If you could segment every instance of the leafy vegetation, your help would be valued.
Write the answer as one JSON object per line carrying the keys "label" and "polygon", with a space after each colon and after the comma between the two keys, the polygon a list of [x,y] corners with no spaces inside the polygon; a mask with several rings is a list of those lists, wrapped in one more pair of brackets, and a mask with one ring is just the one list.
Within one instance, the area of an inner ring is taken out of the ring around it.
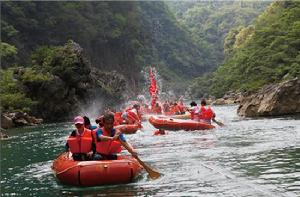
{"label": "leafy vegetation", "polygon": [[3,68],[5,68],[14,63],[16,59],[17,49],[16,47],[7,43],[3,42],[0,43],[1,57],[0,55],[1,61],[1,67]]}
{"label": "leafy vegetation", "polygon": [[[67,40],[72,39],[84,49],[88,58],[91,62],[92,66],[107,71],[115,70],[125,76],[132,88],[137,91],[142,78],[140,73],[143,68],[148,65],[157,65],[166,76],[168,72],[172,71],[176,78],[190,79],[191,76],[196,76],[200,73],[210,70],[210,65],[206,62],[204,50],[193,41],[185,30],[181,28],[173,14],[169,10],[168,6],[163,2],[149,2],[145,1],[137,2],[103,2],[4,2],[1,4],[2,14],[1,21],[3,29],[1,29],[2,39],[8,43],[11,43],[19,49],[18,54],[18,63],[25,66],[31,66],[31,60],[32,52],[43,46],[58,46],[64,44]],[[166,78],[167,83],[172,84],[177,83],[177,80],[173,78]]]}
{"label": "leafy vegetation", "polygon": [[226,36],[232,28],[236,28],[250,24],[266,7],[271,2],[247,1],[196,1],[192,2],[169,2],[170,6],[175,13],[181,25],[186,27],[192,38],[198,45],[202,47],[202,52],[204,55],[202,59],[209,65],[209,71],[213,70],[219,65],[223,63],[224,57],[224,40]]}
{"label": "leafy vegetation", "polygon": [[259,16],[254,24],[243,28],[233,30],[229,33],[225,43],[225,49],[228,51],[226,60],[224,64],[218,68],[216,72],[205,78],[201,78],[197,79],[192,88],[196,90],[199,86],[206,86],[206,90],[194,92],[196,96],[206,93],[210,93],[221,97],[225,92],[230,90],[241,91],[255,90],[266,84],[294,78],[295,77],[300,77],[300,55],[299,51],[300,41],[300,3],[295,1],[279,1],[271,4],[266,11]]}
{"label": "leafy vegetation", "polygon": [[136,1],[118,2],[114,1],[50,2],[36,2],[9,1],[1,3],[1,67],[1,101],[3,110],[30,110],[39,116],[60,119],[64,113],[80,107],[100,95],[110,102],[121,99],[124,91],[137,93],[144,82],[142,72],[146,66],[154,65],[163,79],[163,90],[173,89],[176,93],[185,90],[193,77],[198,77],[191,86],[191,93],[197,96],[212,94],[219,96],[230,90],[253,90],[266,84],[292,78],[299,75],[300,60],[299,49],[300,44],[299,1],[275,2],[253,22],[253,21],[271,2],[217,1],[170,2]]}
{"label": "leafy vegetation", "polygon": [[22,111],[27,112],[31,111],[31,109],[36,103],[26,96],[21,89],[20,85],[13,75],[15,70],[11,69],[6,69],[8,70],[0,70],[0,83],[1,89],[0,91],[1,109],[2,112],[9,111],[21,110]]}

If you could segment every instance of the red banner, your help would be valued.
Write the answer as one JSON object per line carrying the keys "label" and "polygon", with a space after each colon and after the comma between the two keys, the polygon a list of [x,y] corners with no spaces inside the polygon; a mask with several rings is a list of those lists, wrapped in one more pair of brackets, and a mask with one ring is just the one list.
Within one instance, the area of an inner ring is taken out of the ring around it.
{"label": "red banner", "polygon": [[151,66],[150,68],[150,74],[149,72],[150,82],[149,93],[151,97],[151,106],[153,107],[156,103],[158,90],[157,87],[155,77],[153,73]]}

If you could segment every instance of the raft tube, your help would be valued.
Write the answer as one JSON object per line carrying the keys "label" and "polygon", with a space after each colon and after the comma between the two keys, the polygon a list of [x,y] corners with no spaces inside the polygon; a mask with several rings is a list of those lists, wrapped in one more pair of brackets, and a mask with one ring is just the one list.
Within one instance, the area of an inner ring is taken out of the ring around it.
{"label": "raft tube", "polygon": [[114,126],[115,129],[119,129],[122,133],[127,134],[132,134],[136,133],[139,128],[139,125],[133,124],[124,124],[120,125]]}
{"label": "raft tube", "polygon": [[173,130],[173,131],[178,130],[204,130],[216,128],[213,125],[201,122],[199,122],[191,120],[176,119],[164,116],[151,116],[149,119],[149,121],[154,127],[158,129]]}
{"label": "raft tube", "polygon": [[97,186],[101,185],[112,184],[129,183],[141,172],[142,168],[136,159],[129,156],[118,156],[117,160],[88,161],[74,161],[71,156],[71,153],[67,152],[62,154],[55,159],[53,163],[52,168],[56,177],[61,183],[69,185],[82,186]]}

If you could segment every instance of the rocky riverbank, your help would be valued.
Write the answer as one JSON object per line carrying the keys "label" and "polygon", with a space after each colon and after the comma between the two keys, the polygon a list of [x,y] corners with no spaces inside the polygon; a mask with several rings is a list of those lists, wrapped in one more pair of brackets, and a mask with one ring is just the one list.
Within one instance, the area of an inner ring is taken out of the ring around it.
{"label": "rocky riverbank", "polygon": [[1,128],[4,129],[9,129],[15,127],[28,126],[32,126],[40,124],[43,122],[43,119],[41,119],[31,116],[26,113],[22,112],[13,112],[9,113],[2,113],[1,116]]}
{"label": "rocky riverbank", "polygon": [[295,79],[276,84],[267,85],[258,91],[247,96],[242,97],[239,108],[238,107],[237,113],[241,116],[251,117],[260,116],[273,116],[286,115],[300,113],[300,79],[296,78]]}
{"label": "rocky riverbank", "polygon": [[15,127],[30,126],[34,126],[42,123],[43,121],[43,119],[37,118],[26,113],[22,112],[8,112],[6,113],[1,113],[1,126],[0,139],[5,139],[9,137],[9,136],[7,133],[6,129],[14,128]]}

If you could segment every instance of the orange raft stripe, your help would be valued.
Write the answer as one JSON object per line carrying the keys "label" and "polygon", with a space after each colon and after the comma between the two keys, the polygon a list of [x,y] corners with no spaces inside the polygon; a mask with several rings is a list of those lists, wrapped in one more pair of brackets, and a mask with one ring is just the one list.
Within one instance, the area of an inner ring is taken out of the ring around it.
{"label": "orange raft stripe", "polygon": [[214,126],[206,123],[189,120],[175,119],[163,116],[153,116],[149,118],[149,122],[156,128],[158,129],[173,130],[201,130],[212,129],[216,127]]}

